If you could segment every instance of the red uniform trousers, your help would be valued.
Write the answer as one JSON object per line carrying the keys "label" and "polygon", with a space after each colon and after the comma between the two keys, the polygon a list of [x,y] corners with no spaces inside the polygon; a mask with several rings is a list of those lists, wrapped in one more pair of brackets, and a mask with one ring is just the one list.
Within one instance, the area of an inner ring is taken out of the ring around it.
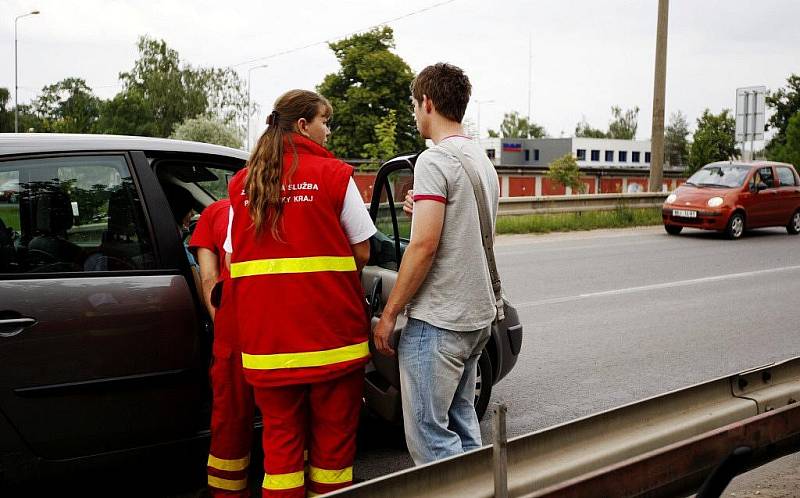
{"label": "red uniform trousers", "polygon": [[[264,423],[263,440],[265,474],[262,486],[262,498],[304,498],[329,492],[349,486],[352,482],[352,467],[356,450],[356,435],[361,405],[364,377],[363,368],[359,368],[342,376],[323,382],[254,389],[256,402],[262,414]],[[304,448],[308,448],[308,473],[304,472]]]}
{"label": "red uniform trousers", "polygon": [[212,389],[211,441],[207,468],[209,489],[213,497],[250,497],[247,479],[253,428],[254,408],[253,388],[244,379],[241,355],[234,336],[236,334],[233,309],[226,302],[229,292],[223,292],[222,303],[215,313],[215,337],[213,347],[213,361],[210,373]]}

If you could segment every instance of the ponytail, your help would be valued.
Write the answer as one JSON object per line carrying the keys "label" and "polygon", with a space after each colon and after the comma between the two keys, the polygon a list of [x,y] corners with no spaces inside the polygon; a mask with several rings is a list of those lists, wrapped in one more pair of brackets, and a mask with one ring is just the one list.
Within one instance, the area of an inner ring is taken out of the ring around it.
{"label": "ponytail", "polygon": [[[282,240],[279,227],[283,208],[281,197],[284,180],[289,181],[297,168],[298,156],[292,136],[296,131],[295,127],[298,120],[303,118],[310,122],[321,112],[331,115],[331,106],[325,98],[313,92],[302,90],[291,90],[278,98],[274,105],[274,109],[267,120],[268,128],[261,136],[247,163],[247,176],[245,182],[245,191],[249,202],[248,209],[257,237],[261,236],[265,227],[269,226],[271,236],[276,240]],[[285,146],[290,147],[292,154],[292,161],[284,179],[283,173]]]}

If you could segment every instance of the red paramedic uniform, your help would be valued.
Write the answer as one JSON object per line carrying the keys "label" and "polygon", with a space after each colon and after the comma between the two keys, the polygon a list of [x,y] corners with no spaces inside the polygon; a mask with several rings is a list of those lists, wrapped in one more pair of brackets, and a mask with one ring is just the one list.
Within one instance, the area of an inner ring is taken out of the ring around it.
{"label": "red paramedic uniform", "polygon": [[[244,379],[236,329],[234,310],[231,304],[231,291],[225,283],[223,287],[221,302],[215,313],[214,326],[213,357],[210,375],[212,390],[211,439],[207,469],[210,492],[215,497],[249,497],[247,477],[252,437],[254,406],[253,390]],[[205,248],[215,253],[219,261],[219,282],[227,282],[230,277],[225,260],[223,245],[227,235],[230,202],[224,198],[205,208],[197,224],[190,243],[190,249]]]}
{"label": "red paramedic uniform", "polygon": [[[355,454],[355,440],[363,386],[364,366],[369,359],[368,324],[363,293],[350,243],[339,221],[352,170],[323,147],[298,134],[292,134],[298,158],[297,168],[290,178],[286,177],[293,159],[292,148],[286,138],[282,187],[283,212],[279,224],[281,241],[273,238],[268,222],[257,239],[249,213],[244,188],[247,171],[240,171],[230,182],[229,192],[234,215],[231,230],[232,251],[231,279],[241,346],[245,378],[255,389],[255,399],[263,415],[264,478],[261,491],[264,497],[303,498],[339,489],[352,484],[352,465]],[[304,475],[303,449],[308,446],[309,476]]]}

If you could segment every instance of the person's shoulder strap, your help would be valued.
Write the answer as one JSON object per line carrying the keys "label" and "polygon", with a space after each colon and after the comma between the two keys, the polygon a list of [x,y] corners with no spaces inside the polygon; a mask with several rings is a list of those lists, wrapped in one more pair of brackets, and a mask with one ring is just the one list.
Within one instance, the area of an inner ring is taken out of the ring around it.
{"label": "person's shoulder strap", "polygon": [[443,140],[437,145],[455,155],[469,179],[472,186],[479,217],[483,245],[496,302],[497,312],[497,321],[504,320],[504,302],[502,296],[501,282],[497,268],[493,249],[494,235],[491,223],[485,188],[478,175],[476,164],[464,155],[460,147],[447,140]]}

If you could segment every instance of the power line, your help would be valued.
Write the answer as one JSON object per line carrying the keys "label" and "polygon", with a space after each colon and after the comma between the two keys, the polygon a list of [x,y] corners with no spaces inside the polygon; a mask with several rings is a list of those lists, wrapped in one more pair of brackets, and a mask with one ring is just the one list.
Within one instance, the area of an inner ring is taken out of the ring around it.
{"label": "power line", "polygon": [[400,16],[386,20],[376,24],[345,34],[324,40],[293,48],[256,58],[234,64],[228,67],[236,67],[260,62],[277,57],[289,54],[319,45],[331,43],[333,41],[349,37],[362,32],[420,14],[457,1],[459,0],[449,0],[437,3],[421,9],[416,10]]}

